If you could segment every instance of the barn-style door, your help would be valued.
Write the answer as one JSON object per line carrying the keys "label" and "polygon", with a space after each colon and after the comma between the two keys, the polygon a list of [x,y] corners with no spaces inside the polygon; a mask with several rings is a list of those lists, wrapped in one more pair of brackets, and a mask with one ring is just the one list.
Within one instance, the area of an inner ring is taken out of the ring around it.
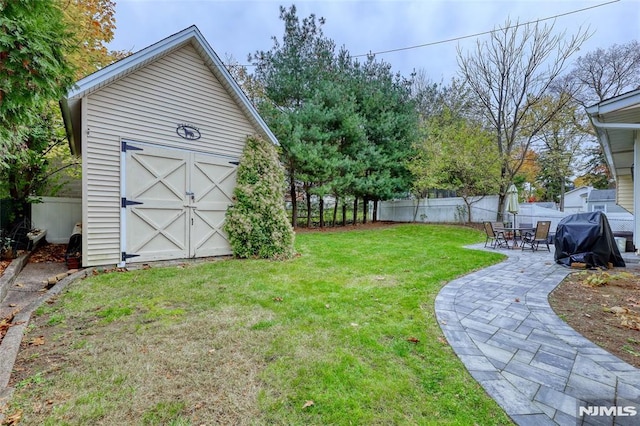
{"label": "barn-style door", "polygon": [[232,193],[235,185],[236,165],[226,159],[194,152],[167,148],[147,144],[123,142],[123,156],[125,175],[122,202],[123,233],[126,237],[123,243],[123,262],[129,259],[134,262],[230,254],[230,247],[222,228],[227,207],[232,203]]}

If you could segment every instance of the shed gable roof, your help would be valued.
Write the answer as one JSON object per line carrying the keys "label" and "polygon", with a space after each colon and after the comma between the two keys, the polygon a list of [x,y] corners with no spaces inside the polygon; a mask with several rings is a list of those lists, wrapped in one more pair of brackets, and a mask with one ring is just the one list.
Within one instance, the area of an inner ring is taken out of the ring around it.
{"label": "shed gable roof", "polygon": [[223,85],[260,133],[274,144],[278,144],[277,139],[237,83],[224,66],[218,56],[202,35],[196,26],[191,26],[83,78],[77,82],[60,103],[72,153],[77,154],[81,153],[80,140],[80,99],[118,80],[190,43],[200,55],[204,62],[214,75]]}

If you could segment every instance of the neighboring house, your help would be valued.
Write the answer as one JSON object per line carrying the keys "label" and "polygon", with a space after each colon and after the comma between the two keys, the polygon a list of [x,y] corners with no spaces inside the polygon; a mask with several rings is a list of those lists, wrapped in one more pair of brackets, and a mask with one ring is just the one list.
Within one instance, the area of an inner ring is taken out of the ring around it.
{"label": "neighboring house", "polygon": [[586,109],[592,124],[596,131],[610,169],[616,181],[616,203],[634,215],[634,222],[633,240],[635,247],[640,247],[640,222],[636,213],[640,212],[640,197],[637,185],[639,175],[638,168],[633,165],[640,163],[640,90],[635,90],[601,102]]}
{"label": "neighboring house", "polygon": [[581,186],[565,193],[564,200],[564,212],[571,213],[579,213],[588,211],[587,208],[587,199],[589,195],[593,188],[589,186]]}
{"label": "neighboring house", "polygon": [[628,213],[625,209],[616,204],[616,189],[598,190],[593,189],[589,194],[586,205],[586,212],[602,211],[604,213]]}
{"label": "neighboring house", "polygon": [[258,134],[277,145],[277,140],[197,28],[192,26],[80,80],[61,102],[61,106],[72,153],[82,156],[82,266],[118,264],[122,266],[129,261],[135,262],[231,254],[230,246],[222,228],[227,208],[232,202],[237,166],[248,135]]}

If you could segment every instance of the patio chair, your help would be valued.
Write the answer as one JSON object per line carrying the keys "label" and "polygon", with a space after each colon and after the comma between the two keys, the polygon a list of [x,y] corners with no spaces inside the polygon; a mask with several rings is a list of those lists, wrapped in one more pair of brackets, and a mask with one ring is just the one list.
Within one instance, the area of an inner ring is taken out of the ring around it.
{"label": "patio chair", "polygon": [[502,231],[495,231],[491,222],[484,222],[484,228],[486,235],[486,239],[484,247],[491,242],[491,248],[502,247],[508,247],[506,238]]}
{"label": "patio chair", "polygon": [[530,229],[534,229],[534,227],[532,223],[523,222],[518,225],[518,229],[514,231],[514,241],[517,243],[521,243],[524,235],[527,232],[525,231],[528,227]]}
{"label": "patio chair", "polygon": [[526,248],[531,248],[532,251],[537,251],[541,242],[546,245],[548,251],[550,252],[549,241],[548,237],[550,229],[551,221],[538,221],[536,227],[535,232],[533,233],[528,232],[523,235],[521,247],[523,251]]}

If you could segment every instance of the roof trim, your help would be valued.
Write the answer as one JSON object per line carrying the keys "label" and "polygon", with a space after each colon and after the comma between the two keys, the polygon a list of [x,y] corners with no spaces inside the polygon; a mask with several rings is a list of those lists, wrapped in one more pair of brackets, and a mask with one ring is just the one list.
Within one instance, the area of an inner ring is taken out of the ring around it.
{"label": "roof trim", "polygon": [[600,102],[586,108],[587,113],[591,116],[603,115],[639,104],[640,102],[640,89],[637,89]]}
{"label": "roof trim", "polygon": [[218,56],[195,25],[193,25],[135,53],[93,73],[78,81],[68,93],[61,105],[64,115],[68,113],[67,99],[79,99],[124,76],[143,66],[147,63],[159,58],[188,43],[194,43],[199,46],[215,69],[211,69],[217,77],[222,79],[226,85],[232,92],[233,97],[237,100],[267,138],[275,145],[280,145],[277,139],[246,95],[227,70]]}

